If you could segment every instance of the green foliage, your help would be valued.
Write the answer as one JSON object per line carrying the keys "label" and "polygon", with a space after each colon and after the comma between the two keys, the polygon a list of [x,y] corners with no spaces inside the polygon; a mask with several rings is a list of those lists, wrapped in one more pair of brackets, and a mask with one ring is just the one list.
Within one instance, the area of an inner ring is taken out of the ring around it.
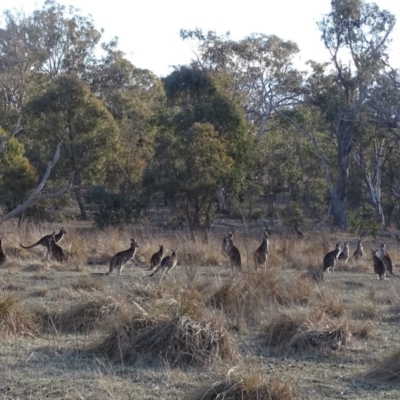
{"label": "green foliage", "polygon": [[304,224],[305,220],[304,212],[298,203],[294,201],[291,201],[280,213],[280,217],[285,226],[296,227],[300,226],[300,225]]}
{"label": "green foliage", "polygon": [[130,197],[123,193],[114,193],[108,192],[102,187],[93,187],[85,194],[85,201],[89,204],[94,206],[95,208],[94,218],[96,226],[101,229],[104,229],[110,226],[124,225],[136,221],[139,217],[144,207],[142,203],[138,199]]}
{"label": "green foliage", "polygon": [[367,203],[363,203],[361,207],[353,210],[349,210],[349,229],[352,234],[356,234],[362,232],[368,232],[371,236],[376,236],[381,228],[381,226],[377,218],[376,212],[373,206]]}
{"label": "green foliage", "polygon": [[29,162],[28,158],[25,157],[25,152],[24,145],[20,143],[13,137],[8,140],[3,151],[0,155],[0,203],[5,207],[7,211],[10,211],[23,202],[29,194],[35,187],[37,183],[37,174],[35,169]]}

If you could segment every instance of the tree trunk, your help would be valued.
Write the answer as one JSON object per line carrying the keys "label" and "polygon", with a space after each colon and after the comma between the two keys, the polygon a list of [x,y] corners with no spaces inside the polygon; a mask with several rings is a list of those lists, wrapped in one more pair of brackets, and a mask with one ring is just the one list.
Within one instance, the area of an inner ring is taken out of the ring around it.
{"label": "tree trunk", "polygon": [[75,198],[78,204],[80,210],[80,214],[79,218],[83,220],[87,220],[87,216],[84,204],[82,199],[80,187],[76,187],[74,190]]}

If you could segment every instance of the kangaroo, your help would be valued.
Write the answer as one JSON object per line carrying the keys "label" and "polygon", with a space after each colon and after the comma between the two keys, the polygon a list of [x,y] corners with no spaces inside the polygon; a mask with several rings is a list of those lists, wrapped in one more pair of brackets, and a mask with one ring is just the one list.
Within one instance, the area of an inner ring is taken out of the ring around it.
{"label": "kangaroo", "polygon": [[153,254],[151,258],[151,262],[150,269],[148,270],[152,270],[154,267],[158,267],[160,264],[162,260],[164,252],[164,248],[162,244],[160,245],[159,246],[159,251]]}
{"label": "kangaroo", "polygon": [[[40,245],[41,246],[45,247],[44,254],[43,252],[43,257],[47,257],[48,247],[48,240],[51,239],[52,235],[53,234],[49,234],[42,237],[40,240],[33,244],[29,246],[23,246],[20,242],[20,246],[25,249],[29,249]],[[63,226],[62,226],[60,230],[56,235],[55,233],[55,241],[56,243],[60,242],[67,233]]]}
{"label": "kangaroo", "polygon": [[51,235],[46,235],[48,236],[47,243],[47,251],[46,258],[47,260],[49,255],[55,260],[59,262],[63,262],[67,261],[67,257],[64,252],[62,248],[56,243],[56,235],[54,231]]}
{"label": "kangaroo", "polygon": [[263,239],[261,244],[256,250],[254,253],[254,260],[256,268],[257,270],[259,265],[263,265],[265,269],[267,262],[267,260],[269,252],[269,243],[270,239],[267,231],[265,230],[263,233]]}
{"label": "kangaroo", "polygon": [[344,246],[342,251],[339,255],[338,258],[339,260],[345,262],[343,263],[347,263],[347,262],[349,258],[349,252],[350,254],[349,246],[349,242],[344,242]]}
{"label": "kangaroo", "polygon": [[6,256],[3,249],[2,244],[3,237],[0,237],[0,265],[4,264],[6,261]]}
{"label": "kangaroo", "polygon": [[229,232],[228,235],[225,235],[223,240],[224,250],[227,255],[228,253],[228,255],[230,262],[232,271],[234,271],[235,266],[238,270],[241,270],[241,257],[239,249],[233,244],[234,231],[233,233]]}
{"label": "kangaroo", "polygon": [[385,273],[386,275],[387,269],[385,264],[382,260],[377,254],[378,253],[378,249],[376,250],[371,249],[372,254],[374,271],[377,275],[377,279],[381,280],[384,279]]}
{"label": "kangaroo", "polygon": [[338,242],[337,244],[336,242],[335,250],[328,252],[325,256],[323,260],[323,270],[324,272],[328,270],[330,270],[333,274],[335,264],[340,252],[340,242]]}
{"label": "kangaroo", "polygon": [[359,259],[363,258],[364,252],[362,242],[363,239],[357,239],[357,245],[356,249],[353,254],[354,259],[358,260]]}
{"label": "kangaroo", "polygon": [[393,276],[393,265],[391,257],[389,255],[386,250],[386,243],[382,241],[380,241],[380,245],[378,250],[377,251],[377,256],[382,260],[385,265],[387,270],[386,272],[386,276],[390,275]]}
{"label": "kangaroo", "polygon": [[136,239],[131,238],[131,245],[129,249],[122,251],[117,253],[111,258],[109,266],[109,272],[108,270],[107,275],[111,274],[114,268],[116,268],[118,272],[118,276],[120,276],[123,268],[135,255],[136,251],[139,246],[139,244],[134,240]]}
{"label": "kangaroo", "polygon": [[162,275],[160,281],[166,272],[169,276],[169,271],[173,269],[176,265],[177,263],[177,259],[176,250],[171,249],[171,255],[169,256],[164,257],[161,261],[161,262],[157,267],[153,273],[148,276],[151,277],[155,275],[159,270],[162,270]]}
{"label": "kangaroo", "polygon": [[232,239],[236,231],[230,232],[229,230],[228,235],[225,235],[222,242],[222,253],[226,255],[230,255],[228,253],[229,241],[231,237]]}

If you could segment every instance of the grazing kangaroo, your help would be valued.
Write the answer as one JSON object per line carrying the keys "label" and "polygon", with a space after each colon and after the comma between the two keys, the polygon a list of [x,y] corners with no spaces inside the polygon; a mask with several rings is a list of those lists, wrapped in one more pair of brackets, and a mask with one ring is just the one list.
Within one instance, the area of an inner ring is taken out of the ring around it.
{"label": "grazing kangaroo", "polygon": [[377,256],[383,261],[385,265],[387,270],[386,274],[389,275],[393,276],[393,265],[391,257],[389,255],[386,250],[386,243],[382,241],[380,241],[380,246],[378,250],[377,251]]}
{"label": "grazing kangaroo", "polygon": [[345,263],[347,263],[347,262],[349,258],[349,252],[350,254],[349,246],[349,242],[344,242],[344,246],[342,252],[339,254],[338,259],[339,260]]}
{"label": "grazing kangaroo", "polygon": [[235,266],[238,270],[241,270],[241,257],[239,249],[233,244],[234,231],[233,233],[229,232],[228,235],[225,235],[223,240],[224,252],[228,255],[230,262],[232,271],[234,271]]}
{"label": "grazing kangaroo", "polygon": [[171,255],[169,256],[164,257],[161,261],[161,262],[152,274],[148,276],[151,277],[156,274],[159,270],[162,270],[162,275],[160,279],[160,282],[166,272],[169,276],[169,271],[176,266],[177,262],[177,259],[176,250],[171,249]]}
{"label": "grazing kangaroo", "polygon": [[337,244],[336,242],[335,250],[329,252],[324,256],[323,263],[323,270],[324,272],[328,270],[330,270],[333,274],[334,270],[334,267],[337,259],[340,253],[340,242],[338,242]]}
{"label": "grazing kangaroo", "polygon": [[6,261],[6,256],[3,249],[2,244],[3,237],[0,237],[0,265],[4,264]]}
{"label": "grazing kangaroo", "polygon": [[105,274],[109,276],[112,272],[114,268],[116,268],[118,272],[118,276],[120,276],[123,268],[134,256],[139,245],[135,240],[136,239],[131,238],[131,245],[129,249],[122,251],[117,253],[111,258],[109,266],[109,271]]}
{"label": "grazing kangaroo", "polygon": [[158,267],[160,264],[162,260],[164,253],[164,248],[162,244],[160,245],[159,246],[159,251],[153,254],[151,258],[151,262],[150,269],[148,270],[152,270],[154,267]]}
{"label": "grazing kangaroo", "polygon": [[47,235],[49,236],[47,240],[47,251],[46,258],[47,260],[49,255],[55,260],[59,262],[63,262],[67,261],[67,257],[64,252],[62,248],[56,243],[56,235],[54,231],[51,235]]}
{"label": "grazing kangaroo", "polygon": [[[29,249],[39,245],[45,247],[44,254],[43,252],[43,257],[47,257],[48,247],[48,240],[51,239],[52,235],[53,234],[49,234],[42,237],[40,240],[33,244],[29,246],[23,246],[20,242],[20,246],[25,249]],[[60,230],[56,235],[55,233],[55,241],[56,243],[60,242],[67,233],[63,226],[62,226]]]}
{"label": "grazing kangaroo", "polygon": [[363,239],[357,239],[357,245],[356,249],[353,254],[354,259],[358,260],[359,259],[363,258],[364,252],[362,242]]}
{"label": "grazing kangaroo", "polygon": [[384,279],[385,273],[386,275],[387,269],[385,264],[382,260],[377,254],[378,253],[378,249],[376,250],[371,249],[372,254],[374,271],[377,275],[377,279],[381,280]]}
{"label": "grazing kangaroo", "polygon": [[269,243],[270,239],[267,231],[266,229],[263,233],[263,239],[261,244],[256,250],[254,253],[254,260],[256,269],[258,269],[258,265],[263,265],[265,269],[267,262],[267,260],[269,252]]}

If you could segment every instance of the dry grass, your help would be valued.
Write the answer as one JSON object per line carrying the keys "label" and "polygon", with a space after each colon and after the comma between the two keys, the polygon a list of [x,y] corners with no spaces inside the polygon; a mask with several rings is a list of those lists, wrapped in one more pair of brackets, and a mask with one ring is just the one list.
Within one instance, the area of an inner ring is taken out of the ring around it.
{"label": "dry grass", "polygon": [[219,361],[234,362],[239,358],[238,346],[224,325],[223,319],[212,316],[195,318],[185,315],[175,317],[168,319],[164,316],[157,319],[147,314],[139,314],[131,316],[126,316],[118,322],[109,336],[96,347],[95,351],[106,356],[110,359],[116,361],[134,361],[143,356],[166,361],[170,366],[177,367],[184,365],[201,365]]}
{"label": "dry grass", "polygon": [[307,310],[295,308],[288,310],[278,311],[265,328],[266,340],[267,344],[278,348],[283,348],[287,351],[291,349],[299,350],[303,352],[313,350],[337,350],[348,344],[351,337],[351,331],[346,321],[336,321],[331,319],[324,313],[318,310]]}
{"label": "dry grass", "polygon": [[194,400],[259,400],[296,400],[300,399],[299,390],[292,384],[279,378],[263,375],[260,368],[257,370],[250,370],[236,371],[227,375],[226,378],[198,391],[191,399]]}
{"label": "dry grass", "polygon": [[74,281],[71,285],[72,289],[79,290],[91,292],[100,292],[104,291],[104,284],[98,280],[96,279],[85,277],[79,277],[75,283]]}
{"label": "dry grass", "polygon": [[0,296],[0,335],[4,336],[13,335],[26,335],[31,336],[37,334],[37,329],[29,312],[24,308],[16,297],[12,295]]}

